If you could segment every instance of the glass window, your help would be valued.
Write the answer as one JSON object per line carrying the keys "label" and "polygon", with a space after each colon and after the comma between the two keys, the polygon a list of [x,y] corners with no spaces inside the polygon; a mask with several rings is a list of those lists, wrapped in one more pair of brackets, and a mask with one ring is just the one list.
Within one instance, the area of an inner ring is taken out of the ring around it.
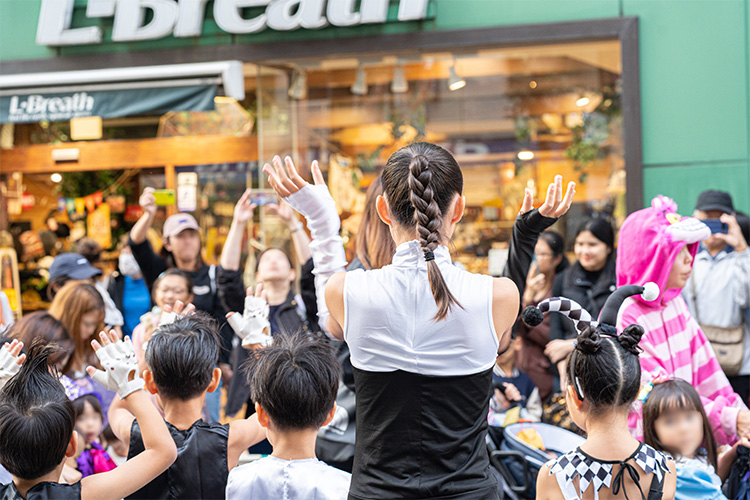
{"label": "glass window", "polygon": [[350,236],[355,233],[367,186],[380,173],[390,153],[413,141],[424,140],[442,145],[454,154],[463,169],[467,210],[453,237],[457,259],[472,271],[496,274],[526,187],[531,188],[539,202],[556,173],[578,182],[576,203],[570,214],[578,218],[593,210],[603,210],[620,219],[625,213],[625,179],[620,101],[620,45],[618,41],[488,49],[467,53],[396,54],[368,59],[300,61],[293,65],[261,68],[258,114],[259,151],[264,162],[277,153],[292,154],[306,173],[311,159],[318,159],[327,174],[330,187]]}

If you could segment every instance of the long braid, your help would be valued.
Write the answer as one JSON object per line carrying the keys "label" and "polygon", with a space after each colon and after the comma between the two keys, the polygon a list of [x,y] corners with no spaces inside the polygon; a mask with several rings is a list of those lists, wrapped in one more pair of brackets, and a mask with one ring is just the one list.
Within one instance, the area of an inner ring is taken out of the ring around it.
{"label": "long braid", "polygon": [[432,293],[439,310],[433,319],[439,321],[444,319],[454,304],[462,308],[460,304],[449,290],[434,258],[434,252],[440,242],[440,231],[442,227],[442,214],[439,206],[434,197],[431,184],[432,176],[429,166],[429,161],[424,155],[418,154],[413,157],[409,165],[409,174],[408,181],[410,192],[410,201],[414,208],[414,215],[418,237],[427,262],[428,276]]}

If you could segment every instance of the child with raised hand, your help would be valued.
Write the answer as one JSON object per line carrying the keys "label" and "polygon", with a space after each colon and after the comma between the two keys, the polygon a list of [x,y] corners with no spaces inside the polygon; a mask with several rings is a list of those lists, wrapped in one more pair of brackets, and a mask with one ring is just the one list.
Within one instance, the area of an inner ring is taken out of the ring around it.
{"label": "child with raised hand", "polygon": [[15,339],[10,343],[6,342],[0,350],[0,390],[4,387],[7,382],[19,371],[26,358],[26,354],[22,354],[23,342]]}
{"label": "child with raised hand", "polygon": [[66,458],[74,455],[78,446],[74,408],[48,359],[56,347],[36,340],[28,351],[28,357],[19,371],[0,392],[0,463],[13,475],[13,482],[0,487],[0,497],[8,499],[122,499],[163,472],[176,457],[176,449],[169,437],[164,424],[143,390],[143,381],[137,374],[135,357],[130,343],[117,340],[116,334],[113,330],[109,335],[100,333],[101,344],[94,340],[92,345],[106,372],[98,371],[91,367],[86,368],[89,374],[109,389],[114,390],[131,405],[144,431],[145,448],[143,453],[112,471],[87,477],[73,484],[63,485],[58,483]]}
{"label": "child with raised hand", "polygon": [[677,481],[676,500],[700,499],[705,500],[726,500],[722,490],[722,484],[728,477],[732,464],[736,458],[738,445],[750,446],[750,442],[744,437],[717,459],[717,449],[711,426],[698,393],[693,386],[682,380],[674,379],[650,384],[653,388],[646,394],[643,406],[644,442],[656,449],[674,457],[676,463]]}
{"label": "child with raised hand", "polygon": [[579,332],[576,345],[568,360],[567,373],[566,403],[573,421],[587,433],[587,441],[579,447],[544,465],[539,473],[537,483],[537,499],[549,499],[618,498],[650,500],[674,498],[675,486],[674,464],[660,452],[632,437],[628,429],[628,410],[640,391],[641,374],[638,344],[643,333],[641,326],[631,325],[618,335],[614,326],[621,303],[627,296],[641,294],[645,300],[653,300],[659,294],[652,283],[644,287],[628,285],[615,291],[606,302],[598,322],[578,304],[567,298],[552,298],[542,301],[538,307],[531,306],[524,311],[523,320],[532,327],[543,320],[541,311],[555,311],[565,314],[574,324]]}
{"label": "child with raised hand", "polygon": [[[202,420],[201,412],[207,392],[215,391],[222,375],[218,365],[220,344],[218,331],[212,318],[200,314],[181,316],[170,312],[165,319],[163,314],[160,324],[145,347],[146,368],[144,374],[146,389],[155,395],[164,412],[164,420],[178,451],[177,458],[167,471],[128,497],[132,499],[195,498],[208,499],[223,498],[229,470],[237,466],[242,451],[265,438],[265,431],[258,423],[256,416],[226,424],[208,423]],[[143,431],[130,412],[127,403],[116,400],[109,409],[110,426],[119,439],[129,444],[128,459],[144,448]]]}
{"label": "child with raised hand", "polygon": [[252,394],[260,424],[267,428],[268,439],[273,446],[273,453],[269,456],[230,471],[226,492],[226,499],[267,498],[335,500],[348,498],[351,474],[326,465],[315,457],[315,446],[318,429],[331,421],[334,415],[340,369],[333,348],[324,340],[309,336],[303,337],[282,334],[275,337],[272,345],[258,351],[250,358],[248,370]]}

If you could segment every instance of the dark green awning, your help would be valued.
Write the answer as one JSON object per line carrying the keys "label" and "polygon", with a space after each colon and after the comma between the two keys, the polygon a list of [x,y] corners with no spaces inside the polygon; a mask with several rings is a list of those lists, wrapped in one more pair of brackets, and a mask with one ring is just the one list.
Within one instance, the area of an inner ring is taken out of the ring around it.
{"label": "dark green awning", "polygon": [[66,121],[76,117],[97,116],[104,118],[111,118],[135,115],[160,115],[170,111],[205,111],[214,109],[214,99],[217,89],[216,85],[191,85],[185,86],[146,88],[128,88],[113,90],[85,90],[61,92],[55,90],[35,92],[23,89],[18,91],[4,90],[0,96],[0,123],[33,123],[43,121]]}

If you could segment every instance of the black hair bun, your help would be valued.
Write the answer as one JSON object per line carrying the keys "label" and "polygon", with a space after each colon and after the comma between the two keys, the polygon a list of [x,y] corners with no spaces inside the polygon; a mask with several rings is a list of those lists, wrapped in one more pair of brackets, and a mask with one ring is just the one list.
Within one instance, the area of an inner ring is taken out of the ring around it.
{"label": "black hair bun", "polygon": [[641,351],[639,343],[644,333],[644,329],[640,325],[634,324],[627,327],[617,338],[621,346],[627,351],[635,355],[639,355]]}
{"label": "black hair bun", "polygon": [[530,327],[535,327],[539,325],[543,322],[544,318],[542,311],[538,308],[534,306],[528,306],[523,310],[522,315],[522,319],[524,323]]}
{"label": "black hair bun", "polygon": [[578,344],[577,349],[584,354],[592,354],[597,352],[601,345],[601,337],[597,328],[595,327],[587,327],[582,333],[578,335]]}

